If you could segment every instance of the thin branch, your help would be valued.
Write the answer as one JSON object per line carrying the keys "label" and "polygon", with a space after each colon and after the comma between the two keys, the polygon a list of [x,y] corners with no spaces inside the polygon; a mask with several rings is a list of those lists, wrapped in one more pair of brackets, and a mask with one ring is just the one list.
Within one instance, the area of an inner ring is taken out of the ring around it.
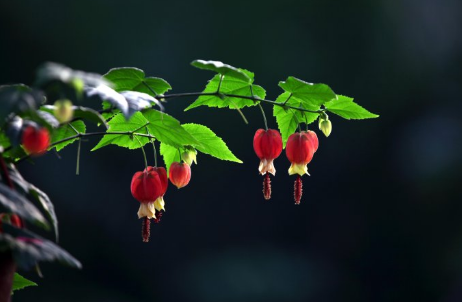
{"label": "thin branch", "polygon": [[325,111],[325,109],[313,110],[306,109],[302,107],[291,106],[284,103],[279,103],[271,100],[263,99],[253,96],[249,96],[230,94],[226,93],[208,92],[193,92],[189,93],[185,93],[169,94],[162,96],[163,99],[174,98],[178,97],[201,96],[217,96],[221,95],[227,97],[234,98],[238,98],[251,100],[257,102],[257,101],[283,107],[284,108],[288,108],[297,110],[305,112],[316,113],[320,113]]}
{"label": "thin branch", "polygon": [[[71,140],[83,138],[82,137],[98,136],[111,135],[124,135],[137,136],[146,137],[152,139],[156,138],[153,135],[140,133],[136,133],[132,131],[120,132],[115,131],[113,132],[98,132],[82,133],[71,136],[61,140],[54,143],[49,146],[49,149],[57,145]],[[27,155],[17,160],[15,163],[19,163],[29,158],[30,156],[31,155]]]}

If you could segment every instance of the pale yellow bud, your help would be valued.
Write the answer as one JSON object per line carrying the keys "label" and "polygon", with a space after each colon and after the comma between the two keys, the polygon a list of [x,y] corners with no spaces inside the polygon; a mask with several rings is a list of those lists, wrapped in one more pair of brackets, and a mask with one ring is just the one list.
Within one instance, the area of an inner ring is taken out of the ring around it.
{"label": "pale yellow bud", "polygon": [[54,107],[55,105],[54,113],[55,117],[59,120],[58,121],[62,123],[67,122],[71,120],[73,116],[73,112],[72,103],[71,101],[66,99],[62,99],[55,102]]}
{"label": "pale yellow bud", "polygon": [[324,120],[320,119],[318,124],[319,128],[323,133],[327,138],[331,133],[332,131],[332,124],[330,120]]}
{"label": "pale yellow bud", "polygon": [[194,149],[186,149],[186,151],[181,154],[181,156],[182,160],[188,164],[190,167],[194,161],[195,164],[197,164],[197,151]]}

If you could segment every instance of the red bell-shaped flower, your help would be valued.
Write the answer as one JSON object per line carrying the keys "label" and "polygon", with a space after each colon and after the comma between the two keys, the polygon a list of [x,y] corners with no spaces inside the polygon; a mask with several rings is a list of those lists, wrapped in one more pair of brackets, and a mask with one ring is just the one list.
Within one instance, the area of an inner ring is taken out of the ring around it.
{"label": "red bell-shaped flower", "polygon": [[169,172],[169,177],[172,184],[173,184],[179,189],[187,185],[189,182],[191,178],[191,170],[190,166],[186,163],[173,162],[170,167]]}
{"label": "red bell-shaped flower", "polygon": [[255,152],[260,159],[259,171],[261,175],[266,175],[263,184],[263,194],[265,199],[268,200],[271,198],[271,182],[269,174],[270,173],[274,176],[276,172],[273,162],[282,152],[282,139],[280,134],[277,130],[269,129],[265,131],[264,129],[258,129],[255,134],[253,144]]}
{"label": "red bell-shaped flower", "polygon": [[255,134],[253,141],[253,146],[256,154],[260,159],[259,172],[263,175],[269,173],[275,175],[276,171],[273,164],[273,160],[277,158],[281,154],[282,150],[282,139],[280,134],[277,130],[269,129],[265,131],[264,129],[258,129]]}
{"label": "red bell-shaped flower", "polygon": [[132,178],[131,189],[132,196],[141,203],[138,213],[138,218],[143,218],[142,235],[144,242],[148,242],[150,233],[150,219],[152,218],[156,219],[156,209],[160,213],[161,210],[165,210],[163,196],[166,192],[168,185],[167,173],[164,167],[154,167],[148,166],[144,171],[136,172]]}
{"label": "red bell-shaped flower", "polygon": [[28,126],[23,130],[22,137],[22,143],[26,151],[30,154],[35,155],[39,155],[45,153],[48,148],[50,144],[50,134],[46,128],[37,128],[33,126]]}
{"label": "red bell-shaped flower", "polygon": [[288,139],[286,147],[286,155],[291,163],[291,167],[289,169],[289,175],[297,174],[301,176],[305,174],[309,175],[307,165],[312,159],[314,154],[318,148],[319,143],[315,132],[311,131],[302,131],[304,132],[295,133],[291,135]]}
{"label": "red bell-shaped flower", "polygon": [[311,131],[302,131],[304,132],[295,133],[291,135],[288,139],[286,147],[286,155],[291,163],[289,170],[289,175],[298,174],[294,186],[294,195],[295,203],[299,204],[301,199],[302,193],[302,184],[301,177],[305,174],[309,175],[307,165],[312,159],[315,152],[317,151],[319,143],[315,132]]}

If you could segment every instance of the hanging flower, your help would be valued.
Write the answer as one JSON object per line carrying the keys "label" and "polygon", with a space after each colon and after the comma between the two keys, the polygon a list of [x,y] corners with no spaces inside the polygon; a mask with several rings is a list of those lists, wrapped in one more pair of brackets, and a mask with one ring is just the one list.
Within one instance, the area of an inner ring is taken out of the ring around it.
{"label": "hanging flower", "polygon": [[150,232],[150,220],[148,219],[156,218],[156,211],[166,210],[164,208],[165,203],[163,197],[167,189],[168,183],[166,171],[164,167],[154,167],[148,166],[144,171],[136,172],[133,177],[131,183],[131,192],[133,197],[140,202],[140,207],[138,213],[138,218],[144,218],[142,231],[143,241],[148,243]]}
{"label": "hanging flower", "polygon": [[254,135],[253,144],[254,150],[256,154],[260,159],[259,171],[261,175],[265,175],[263,186],[263,194],[265,199],[267,200],[271,198],[271,183],[269,173],[270,173],[274,176],[276,172],[273,162],[282,152],[282,139],[280,134],[277,130],[269,129],[265,131],[264,129],[258,129]]}
{"label": "hanging flower", "polygon": [[186,163],[183,163],[173,162],[170,167],[169,172],[169,177],[172,184],[173,184],[179,189],[187,185],[189,182],[191,178],[191,170],[190,166]]}
{"label": "hanging flower", "polygon": [[292,134],[288,139],[286,147],[286,155],[291,163],[289,170],[289,175],[297,174],[297,176],[294,187],[294,197],[296,204],[299,204],[301,199],[302,193],[302,184],[301,177],[305,174],[309,175],[307,165],[312,159],[314,154],[318,148],[319,143],[315,132],[311,131],[305,131]]}

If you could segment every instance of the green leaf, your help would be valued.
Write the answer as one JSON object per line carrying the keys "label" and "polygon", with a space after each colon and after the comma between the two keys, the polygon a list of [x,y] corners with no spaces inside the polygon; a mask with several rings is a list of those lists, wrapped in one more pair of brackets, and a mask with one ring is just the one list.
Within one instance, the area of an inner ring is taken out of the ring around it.
{"label": "green leaf", "polygon": [[[225,76],[220,86],[220,93],[232,95],[240,95],[250,97],[254,96],[264,100],[267,92],[260,86],[256,85],[252,85],[254,76],[251,72],[244,70],[240,70],[249,76],[250,82],[235,78]],[[205,105],[205,106],[221,108],[228,107],[231,109],[240,109],[244,107],[256,106],[259,102],[253,100],[234,97],[226,97],[222,98],[217,95],[204,95],[206,96],[201,96],[184,110],[186,111],[196,107]],[[219,87],[220,79],[220,75],[217,75],[210,80],[203,92],[206,93],[215,93]]]}
{"label": "green leaf", "polygon": [[376,118],[380,116],[370,112],[364,108],[354,102],[352,98],[346,96],[338,95],[338,99],[329,102],[324,105],[327,110],[340,116],[346,119],[361,119]]}
{"label": "green leaf", "polygon": [[27,287],[33,286],[37,286],[37,284],[23,277],[17,273],[15,273],[14,276],[13,282],[12,291],[20,290]]}
{"label": "green leaf", "polygon": [[219,61],[210,61],[200,60],[196,60],[191,63],[192,67],[193,66],[200,69],[213,71],[223,75],[235,78],[245,82],[250,83],[252,79],[244,72],[242,70],[227,64],[225,64]]}
{"label": "green leaf", "polygon": [[42,191],[30,183],[25,180],[17,169],[14,165],[10,165],[8,169],[10,177],[13,182],[18,190],[22,189],[22,193],[27,195],[38,201],[40,205],[45,212],[50,222],[52,223],[57,241],[59,236],[58,231],[58,222],[53,203],[51,201],[47,194]]}
{"label": "green leaf", "polygon": [[[64,139],[74,136],[77,134],[72,128],[69,123],[64,125],[55,130],[52,136],[52,144],[53,144]],[[85,133],[86,129],[86,127],[83,121],[79,120],[71,123],[71,124],[77,131],[81,133]],[[72,143],[76,140],[76,138],[61,143],[54,146],[56,148],[56,152],[61,150],[68,145]]]}
{"label": "green leaf", "polygon": [[196,139],[184,129],[181,127],[180,122],[171,116],[165,113],[152,109],[144,112],[143,114],[145,118],[149,121],[149,125],[147,127],[150,134],[155,136],[159,141],[174,147],[179,148],[185,145],[201,145],[201,142]]}
{"label": "green leaf", "polygon": [[80,118],[88,120],[93,122],[97,124],[101,124],[105,126],[107,129],[107,125],[106,121],[102,115],[95,110],[91,108],[79,106],[73,106],[73,114],[74,118]]}
{"label": "green leaf", "polygon": [[81,263],[63,249],[54,243],[35,234],[25,229],[16,228],[8,224],[3,224],[4,233],[0,233],[0,249],[4,249],[7,248],[12,251],[15,262],[20,269],[28,270],[37,265],[38,262],[43,261],[56,261],[74,268],[81,268]]}
{"label": "green leaf", "polygon": [[314,84],[303,81],[294,77],[290,76],[285,82],[283,81],[279,82],[279,86],[285,90],[285,91],[290,93],[304,103],[308,105],[314,105],[319,106],[336,98],[336,94],[332,91],[330,87],[324,84]]}
{"label": "green leaf", "polygon": [[41,213],[27,198],[5,185],[0,182],[0,212],[4,212],[13,213],[17,214],[24,219],[42,227],[48,229],[49,227],[47,222]]}
{"label": "green leaf", "polygon": [[56,238],[56,241],[58,241],[59,235],[58,226],[58,222],[56,214],[54,208],[54,206],[47,194],[42,191],[33,185],[29,183],[29,194],[37,200],[40,204],[47,215],[53,226]]}
{"label": "green leaf", "polygon": [[196,149],[202,152],[222,160],[226,160],[241,163],[243,162],[235,156],[228,148],[224,141],[213,132],[212,130],[205,126],[197,124],[184,124],[183,128],[191,134],[198,141],[202,144],[198,145],[192,144]]}
{"label": "green leaf", "polygon": [[[122,113],[115,115],[108,123],[109,127],[107,131],[110,132],[133,132],[144,134],[148,134],[147,130],[145,126],[148,124],[148,120],[144,117],[142,113],[137,112],[127,121]],[[139,148],[143,146],[149,142],[149,137],[137,136],[138,139],[126,134],[106,134],[100,141],[91,151],[94,151],[110,144],[112,144],[130,149],[135,149]]]}
{"label": "green leaf", "polygon": [[[320,116],[316,113],[304,112],[294,109],[289,108],[285,108],[281,106],[273,106],[273,116],[275,116],[281,135],[284,149],[289,136],[295,132],[297,128],[299,123],[309,124],[313,122]],[[320,109],[320,106],[309,103],[302,102],[300,99],[292,95],[288,92],[284,92],[277,98],[275,102],[279,103],[283,103],[288,100],[286,104],[292,106],[296,107],[300,107],[306,109],[315,111]]]}
{"label": "green leaf", "polygon": [[180,162],[180,154],[178,150],[178,148],[173,147],[164,143],[160,143],[160,153],[163,157],[164,162],[167,170],[167,175],[169,175],[169,169],[172,163],[175,162]]}
{"label": "green leaf", "polygon": [[[171,89],[171,87],[168,82],[160,78],[152,77],[145,77],[144,71],[140,69],[132,67],[123,67],[121,68],[115,68],[111,69],[108,73],[103,76],[106,79],[112,82],[114,85],[113,89],[118,92],[123,91],[136,91],[148,94],[154,97],[160,94],[162,94]],[[156,94],[152,93],[151,88]]]}
{"label": "green leaf", "polygon": [[0,86],[0,121],[4,122],[3,121],[10,113],[14,112],[20,114],[24,113],[32,115],[35,115],[35,111],[45,99],[43,93],[37,90],[34,90],[27,86],[22,84],[16,84],[14,85],[8,85]]}
{"label": "green leaf", "polygon": [[[114,108],[112,104],[111,103],[107,101],[103,101],[102,104],[102,108],[103,110],[107,110],[111,109],[111,111],[102,113],[103,118],[107,121],[108,121],[113,118],[112,117],[121,112],[119,109]],[[107,127],[107,124],[106,125]]]}

